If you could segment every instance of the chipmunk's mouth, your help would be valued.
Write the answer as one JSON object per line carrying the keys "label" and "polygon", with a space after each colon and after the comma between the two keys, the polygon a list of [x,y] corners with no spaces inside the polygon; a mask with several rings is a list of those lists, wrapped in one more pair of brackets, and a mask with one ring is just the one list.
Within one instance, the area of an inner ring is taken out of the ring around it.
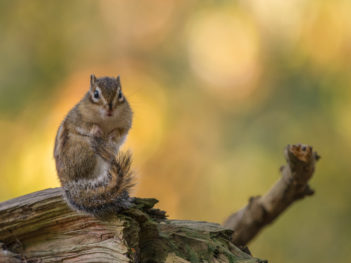
{"label": "chipmunk's mouth", "polygon": [[105,113],[107,117],[112,117],[114,113],[113,110],[106,110]]}

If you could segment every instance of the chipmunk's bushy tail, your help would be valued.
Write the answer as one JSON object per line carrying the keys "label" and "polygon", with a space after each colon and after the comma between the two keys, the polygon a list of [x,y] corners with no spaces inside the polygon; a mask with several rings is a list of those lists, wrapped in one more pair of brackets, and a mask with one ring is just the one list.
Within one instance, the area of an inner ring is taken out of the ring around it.
{"label": "chipmunk's bushy tail", "polygon": [[67,183],[63,186],[68,204],[73,208],[98,216],[102,216],[114,214],[122,209],[127,208],[131,206],[129,191],[132,186],[134,186],[133,179],[133,172],[131,169],[132,158],[130,152],[124,153],[120,152],[117,157],[112,159],[109,171],[95,179],[82,179]]}

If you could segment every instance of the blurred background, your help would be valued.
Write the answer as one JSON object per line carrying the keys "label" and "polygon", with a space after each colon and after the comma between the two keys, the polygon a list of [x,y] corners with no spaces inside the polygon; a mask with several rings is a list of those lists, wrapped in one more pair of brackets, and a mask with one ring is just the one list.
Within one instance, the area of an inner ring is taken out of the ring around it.
{"label": "blurred background", "polygon": [[351,2],[347,0],[247,0],[227,1],[201,0],[57,1],[0,1],[0,201],[46,188],[59,186],[52,155],[56,131],[67,112],[87,92],[90,74],[113,76],[120,74],[124,91],[135,112],[134,125],[124,148],[133,150],[135,158],[134,166],[138,174],[138,184],[133,194],[142,197],[154,197],[160,200],[159,207],[168,211],[171,218],[213,221],[220,223],[230,214],[246,204],[250,196],[265,193],[279,177],[279,166],[284,164],[283,149],[288,143],[307,143],[313,145],[322,157],[311,185],[316,191],[316,195],[294,205],[271,226],[264,230],[249,246],[255,256],[275,262],[351,262],[351,208],[350,203],[351,165],[349,159],[351,152],[351,63]]}

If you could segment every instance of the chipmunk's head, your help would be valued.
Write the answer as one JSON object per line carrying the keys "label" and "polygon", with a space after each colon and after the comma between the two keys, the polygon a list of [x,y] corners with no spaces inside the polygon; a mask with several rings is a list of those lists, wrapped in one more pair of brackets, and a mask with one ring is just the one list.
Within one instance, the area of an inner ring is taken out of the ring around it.
{"label": "chipmunk's head", "polygon": [[124,112],[126,109],[130,109],[127,101],[122,92],[120,78],[119,76],[115,78],[105,77],[101,78],[97,78],[92,74],[90,78],[90,88],[87,97],[91,103],[90,108],[92,109],[103,118],[112,118],[117,116],[120,112]]}

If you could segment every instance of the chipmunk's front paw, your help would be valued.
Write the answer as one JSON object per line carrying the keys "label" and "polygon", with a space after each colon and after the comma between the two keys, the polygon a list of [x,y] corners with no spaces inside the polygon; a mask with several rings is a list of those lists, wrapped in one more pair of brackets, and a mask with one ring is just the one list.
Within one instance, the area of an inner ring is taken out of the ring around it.
{"label": "chipmunk's front paw", "polygon": [[93,125],[90,131],[90,135],[96,137],[101,137],[103,136],[103,132],[101,128],[97,125]]}
{"label": "chipmunk's front paw", "polygon": [[119,128],[117,128],[113,130],[108,134],[108,139],[111,141],[117,142],[116,141],[120,140],[121,136],[121,132]]}
{"label": "chipmunk's front paw", "polygon": [[118,141],[118,137],[119,139],[118,135],[114,134],[110,134],[108,137],[108,141],[111,143],[116,143],[114,142]]}

